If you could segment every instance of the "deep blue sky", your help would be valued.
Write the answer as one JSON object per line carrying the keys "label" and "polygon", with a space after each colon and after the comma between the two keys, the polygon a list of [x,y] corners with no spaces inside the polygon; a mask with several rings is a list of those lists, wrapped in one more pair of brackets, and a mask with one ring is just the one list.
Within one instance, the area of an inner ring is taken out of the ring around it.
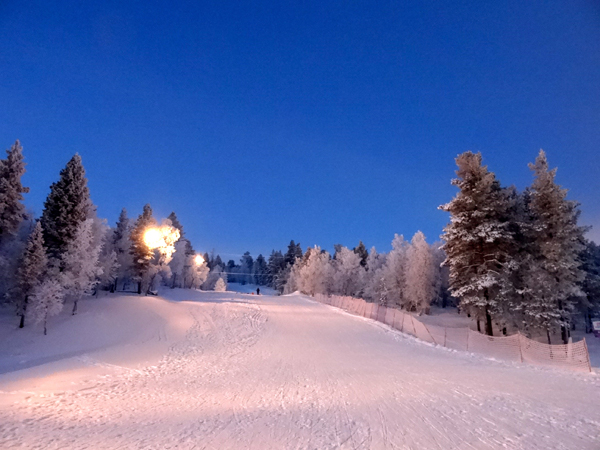
{"label": "deep blue sky", "polygon": [[582,222],[598,226],[591,236],[600,238],[600,8],[598,1],[516,1],[220,2],[84,2],[0,1],[0,147],[7,148],[19,138],[29,166],[24,181],[32,189],[25,202],[39,215],[50,185],[75,151],[82,155],[93,199],[101,216],[114,223],[122,206],[135,218],[148,201],[159,219],[174,209],[195,246],[202,251],[214,249],[228,259],[249,249],[253,255],[285,248],[291,238],[305,245],[356,245],[359,240],[386,252],[395,232],[409,237],[420,228],[431,242],[437,239],[448,218],[436,208],[453,197],[454,157],[465,150],[479,151],[503,184],[524,188],[532,180],[527,166],[544,147],[551,165],[559,167],[558,180],[582,206]]}

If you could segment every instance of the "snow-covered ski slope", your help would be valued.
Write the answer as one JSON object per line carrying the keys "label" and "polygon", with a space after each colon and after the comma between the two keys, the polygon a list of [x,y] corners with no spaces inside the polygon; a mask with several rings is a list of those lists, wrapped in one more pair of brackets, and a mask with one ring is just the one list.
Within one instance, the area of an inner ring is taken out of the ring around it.
{"label": "snow-covered ski slope", "polygon": [[13,348],[2,348],[0,355],[4,374],[0,375],[0,448],[89,449],[330,449],[600,449],[600,378],[597,373],[581,374],[503,363],[418,342],[376,322],[353,316],[298,295],[280,297],[168,290],[163,293],[169,300],[154,297],[116,296],[84,301],[79,317],[64,316],[50,326],[46,342],[32,331],[4,342]]}

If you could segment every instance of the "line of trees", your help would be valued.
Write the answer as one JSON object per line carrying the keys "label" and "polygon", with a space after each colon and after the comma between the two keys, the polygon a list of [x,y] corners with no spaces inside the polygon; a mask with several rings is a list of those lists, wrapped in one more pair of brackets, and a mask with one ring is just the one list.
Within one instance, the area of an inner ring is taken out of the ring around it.
{"label": "line of trees", "polygon": [[[555,183],[556,169],[550,170],[543,150],[530,167],[534,175],[532,185],[520,193],[513,187],[503,187],[482,162],[481,154],[466,152],[457,157],[457,178],[451,182],[460,189],[454,199],[440,208],[451,216],[442,236],[443,244],[428,245],[422,232],[417,232],[409,242],[397,234],[387,255],[367,250],[361,241],[353,250],[336,244],[333,256],[316,246],[303,251],[299,243],[291,241],[285,253],[273,250],[267,260],[261,254],[255,259],[246,251],[237,265],[232,259],[225,264],[218,254],[197,255],[174,211],[159,225],[148,204],[134,222],[123,209],[114,228],[96,216],[96,208],[91,200],[81,156],[74,155],[51,186],[41,217],[36,221],[23,205],[23,195],[30,190],[20,182],[25,170],[21,144],[17,141],[0,161],[0,299],[14,304],[21,328],[29,321],[44,323],[44,334],[48,318],[60,312],[67,301],[72,303],[72,313],[76,314],[79,300],[101,288],[109,290],[131,290],[140,294],[153,293],[160,282],[172,287],[226,290],[228,281],[270,286],[282,293],[298,291],[313,295],[317,293],[353,296],[423,314],[429,312],[431,303],[443,306],[456,302],[461,310],[476,318],[479,328],[491,336],[495,330],[518,329],[529,335],[545,333],[549,343],[556,330],[567,341],[578,316],[584,316],[586,331],[591,331],[591,317],[600,312],[600,247],[584,238],[586,228],[578,225],[579,203],[567,199],[567,191]],[[153,228],[160,229],[162,246],[151,245],[146,238],[146,231]]]}
{"label": "line of trees", "polygon": [[320,294],[331,294],[358,297],[387,306],[397,307],[420,314],[428,313],[432,303],[447,306],[449,298],[444,279],[445,271],[439,266],[444,257],[437,245],[428,245],[423,232],[417,232],[409,243],[400,235],[396,235],[392,243],[392,250],[386,254],[379,254],[374,247],[369,253],[362,242],[356,247],[352,249],[339,245],[335,245],[335,251],[333,255],[317,246],[308,249],[304,255],[298,258],[290,268],[284,291],[293,292],[297,290],[310,295]]}

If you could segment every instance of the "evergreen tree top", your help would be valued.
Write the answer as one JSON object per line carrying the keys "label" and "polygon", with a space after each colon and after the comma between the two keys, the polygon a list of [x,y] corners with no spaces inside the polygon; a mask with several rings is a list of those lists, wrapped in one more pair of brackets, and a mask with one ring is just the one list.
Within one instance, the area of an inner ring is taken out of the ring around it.
{"label": "evergreen tree top", "polygon": [[21,178],[25,171],[25,164],[23,160],[22,147],[18,139],[13,146],[6,151],[7,155],[6,159],[0,160],[0,238],[5,235],[10,234],[15,234],[21,221],[25,218],[25,208],[22,203],[23,199],[23,194],[29,192],[29,187],[24,187],[21,183]]}
{"label": "evergreen tree top", "polygon": [[54,256],[58,256],[64,252],[68,243],[74,239],[76,231],[81,223],[93,216],[95,209],[91,201],[84,168],[79,154],[75,154],[61,171],[59,180],[51,185],[49,194],[44,204],[44,209],[41,220],[44,233],[44,238],[49,252]]}
{"label": "evergreen tree top", "polygon": [[178,219],[175,212],[171,212],[167,218],[171,221],[172,226],[180,231],[180,238],[184,238],[184,233],[183,226]]}

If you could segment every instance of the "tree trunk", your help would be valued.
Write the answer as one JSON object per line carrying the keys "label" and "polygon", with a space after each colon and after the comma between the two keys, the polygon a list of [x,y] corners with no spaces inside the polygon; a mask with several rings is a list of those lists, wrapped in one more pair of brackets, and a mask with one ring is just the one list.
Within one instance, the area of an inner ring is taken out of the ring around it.
{"label": "tree trunk", "polygon": [[175,272],[173,275],[173,278],[172,287],[170,288],[174,289],[175,287],[177,274]]}
{"label": "tree trunk", "polygon": [[23,309],[23,311],[21,315],[19,328],[23,328],[25,323],[25,317],[27,306],[28,300],[28,296],[26,296],[24,300]]}
{"label": "tree trunk", "polygon": [[492,319],[487,307],[486,307],[485,311],[486,317],[486,334],[489,336],[493,336]]}
{"label": "tree trunk", "polygon": [[552,345],[551,342],[550,334],[549,329],[545,330],[547,331],[547,336],[548,344],[551,345]]}
{"label": "tree trunk", "polygon": [[139,280],[138,285],[137,293],[140,294],[142,293],[142,282],[140,281]]}
{"label": "tree trunk", "polygon": [[117,286],[118,278],[115,278],[114,283],[111,284],[110,292],[113,293],[117,290]]}
{"label": "tree trunk", "polygon": [[73,310],[72,311],[72,315],[75,315],[77,313],[77,309],[78,299],[75,299],[74,302]]}
{"label": "tree trunk", "polygon": [[481,333],[481,327],[479,317],[477,320],[477,331]]}

